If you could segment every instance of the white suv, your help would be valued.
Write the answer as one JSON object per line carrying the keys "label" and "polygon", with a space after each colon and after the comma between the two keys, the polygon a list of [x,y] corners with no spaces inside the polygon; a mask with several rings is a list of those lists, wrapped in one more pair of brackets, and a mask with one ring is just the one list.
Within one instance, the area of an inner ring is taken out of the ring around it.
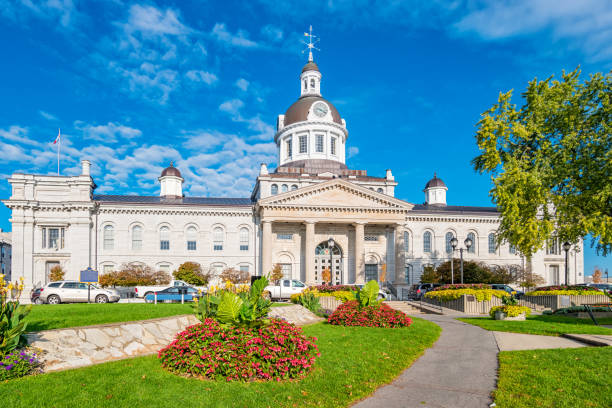
{"label": "white suv", "polygon": [[[58,281],[50,282],[41,289],[40,298],[44,303],[53,304],[79,302],[88,302],[88,284],[75,281]],[[110,289],[101,289],[92,283],[89,293],[89,298],[92,302],[100,303],[119,302],[120,296],[117,291]]]}

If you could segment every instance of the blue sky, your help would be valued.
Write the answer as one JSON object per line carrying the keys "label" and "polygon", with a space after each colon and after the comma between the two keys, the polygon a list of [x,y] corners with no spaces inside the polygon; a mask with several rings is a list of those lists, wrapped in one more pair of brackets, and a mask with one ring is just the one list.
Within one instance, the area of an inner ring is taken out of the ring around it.
{"label": "blue sky", "polygon": [[[0,0],[0,158],[0,174],[4,179],[14,172],[55,173],[57,152],[51,143],[62,127],[62,174],[78,174],[80,158],[91,159],[98,193],[158,194],[157,175],[172,159],[186,178],[186,193],[195,196],[249,196],[260,162],[276,163],[276,148],[272,141],[275,121],[299,95],[299,73],[306,59],[301,42],[309,24],[321,39],[315,58],[323,74],[322,94],[334,103],[348,124],[349,166],[380,176],[390,167],[400,184],[395,195],[410,202],[423,202],[423,186],[435,170],[449,187],[448,203],[458,205],[490,205],[488,176],[476,175],[469,162],[477,153],[474,136],[479,115],[495,102],[500,91],[515,89],[518,95],[533,77],[544,78],[581,65],[584,74],[612,69],[612,0],[474,1],[358,1],[295,2],[280,0],[222,1],[152,1]],[[612,258],[597,257],[585,241],[586,273],[590,273],[594,265],[612,269]],[[10,229],[8,208],[0,205],[0,228]],[[9,183],[0,182],[0,198],[10,197]]]}

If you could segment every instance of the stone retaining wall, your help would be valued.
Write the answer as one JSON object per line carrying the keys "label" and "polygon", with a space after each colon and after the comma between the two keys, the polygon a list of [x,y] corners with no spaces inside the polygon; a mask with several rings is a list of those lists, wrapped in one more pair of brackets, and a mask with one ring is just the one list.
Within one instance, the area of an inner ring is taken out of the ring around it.
{"label": "stone retaining wall", "polygon": [[342,301],[332,296],[323,296],[319,297],[319,302],[322,308],[325,309],[329,310],[334,311],[342,304]]}
{"label": "stone retaining wall", "polygon": [[183,315],[133,322],[126,322],[51,330],[27,334],[28,344],[43,351],[41,359],[44,363],[44,371],[52,371],[80,367],[107,361],[155,353],[171,342],[176,334],[187,327],[200,322],[194,315]]}

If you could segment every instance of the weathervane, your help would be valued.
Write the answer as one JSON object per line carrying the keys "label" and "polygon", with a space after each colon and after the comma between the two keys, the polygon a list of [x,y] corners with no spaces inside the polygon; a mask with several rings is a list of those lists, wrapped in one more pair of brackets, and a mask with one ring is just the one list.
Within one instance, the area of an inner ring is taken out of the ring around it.
{"label": "weathervane", "polygon": [[[310,25],[309,28],[309,32],[304,32],[304,36],[309,38],[309,39],[308,43],[304,41],[301,42],[305,45],[306,45],[307,49],[308,49],[309,53],[308,61],[311,62],[313,61],[313,57],[312,50],[314,49],[318,51],[320,51],[320,49],[315,46],[320,40],[318,37],[313,34],[312,33],[312,25]],[[301,52],[304,53],[305,49]]]}

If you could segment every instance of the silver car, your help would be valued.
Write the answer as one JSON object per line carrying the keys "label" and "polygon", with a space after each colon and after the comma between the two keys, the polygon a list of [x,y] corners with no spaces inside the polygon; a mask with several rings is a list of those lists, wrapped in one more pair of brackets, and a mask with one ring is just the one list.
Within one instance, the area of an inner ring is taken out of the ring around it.
{"label": "silver car", "polygon": [[[88,302],[88,284],[75,281],[58,281],[50,282],[41,289],[40,298],[44,303],[53,304],[65,303]],[[120,298],[119,294],[116,290],[110,289],[102,289],[92,283],[89,292],[89,300],[96,303],[101,303],[118,302]]]}

